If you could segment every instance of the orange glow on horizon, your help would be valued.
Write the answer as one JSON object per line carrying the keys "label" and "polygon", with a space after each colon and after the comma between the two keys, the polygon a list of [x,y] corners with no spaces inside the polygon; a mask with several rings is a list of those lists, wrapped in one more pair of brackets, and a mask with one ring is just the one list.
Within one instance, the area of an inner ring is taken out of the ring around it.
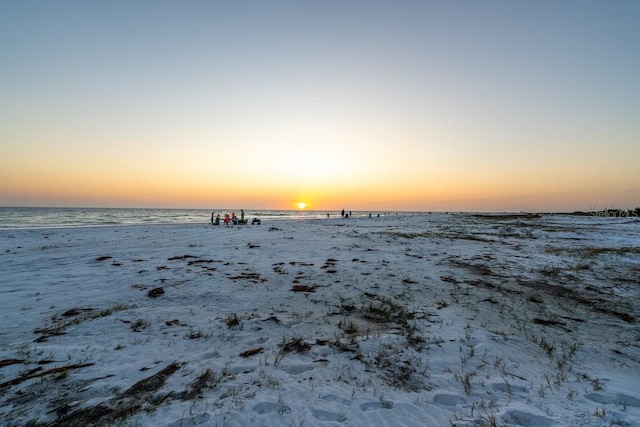
{"label": "orange glow on horizon", "polygon": [[[7,206],[59,206],[193,208],[230,208],[292,210],[325,210],[400,211],[404,210],[427,211],[539,211],[587,210],[592,205],[630,208],[629,195],[620,184],[618,192],[610,190],[617,185],[611,176],[564,179],[558,172],[536,177],[530,170],[511,174],[453,168],[449,171],[434,173],[425,170],[424,176],[382,173],[365,177],[361,179],[350,176],[328,179],[323,182],[305,182],[266,175],[258,179],[256,174],[214,173],[201,175],[187,170],[182,166],[164,164],[170,173],[160,173],[158,165],[146,170],[144,164],[136,168],[131,167],[112,173],[97,167],[91,172],[79,167],[69,167],[57,173],[53,170],[30,170],[26,173],[7,167],[7,175],[16,177],[0,183],[0,204]],[[585,182],[589,184],[589,189],[579,188]]]}

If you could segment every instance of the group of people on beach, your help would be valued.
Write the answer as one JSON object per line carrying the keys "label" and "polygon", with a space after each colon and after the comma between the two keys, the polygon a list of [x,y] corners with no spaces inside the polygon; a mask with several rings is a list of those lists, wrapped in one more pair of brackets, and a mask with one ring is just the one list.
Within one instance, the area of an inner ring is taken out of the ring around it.
{"label": "group of people on beach", "polygon": [[[345,219],[352,217],[352,213],[353,212],[349,211],[348,212],[343,209],[341,212],[341,217]],[[372,218],[372,215],[373,214],[369,213],[369,218]],[[330,214],[328,213],[326,213],[328,219],[330,216]],[[380,214],[378,212],[377,217],[380,218]]]}
{"label": "group of people on beach", "polygon": [[[229,225],[248,224],[248,220],[245,217],[245,213],[243,209],[240,210],[240,217],[236,216],[235,211],[230,214],[227,213],[221,218],[220,214],[216,214],[212,211],[210,225],[219,225],[222,223]],[[349,219],[352,215],[352,211],[345,211],[343,208],[340,213],[342,218]],[[254,218],[251,224],[260,224],[261,222],[259,218]],[[372,214],[369,212],[369,218],[372,218]],[[331,214],[327,213],[327,218],[329,218]],[[377,214],[378,219],[381,214]]]}
{"label": "group of people on beach", "polygon": [[230,215],[228,213],[224,214],[224,217],[221,221],[220,214],[216,216],[212,211],[211,218],[211,225],[220,225],[222,221],[226,226],[231,224],[235,225],[242,224],[247,224],[247,220],[245,218],[245,214],[243,209],[241,209],[240,214],[240,218],[237,217],[235,211]]}

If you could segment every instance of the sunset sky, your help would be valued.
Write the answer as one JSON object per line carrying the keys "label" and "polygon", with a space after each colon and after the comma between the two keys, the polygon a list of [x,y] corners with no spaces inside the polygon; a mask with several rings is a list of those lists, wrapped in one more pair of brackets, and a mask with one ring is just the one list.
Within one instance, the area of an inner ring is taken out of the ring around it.
{"label": "sunset sky", "polygon": [[640,0],[373,1],[330,0],[316,1],[30,1],[0,0],[0,206],[152,207],[293,209],[301,201],[310,209],[464,211],[562,211],[609,207],[634,208],[640,204]]}

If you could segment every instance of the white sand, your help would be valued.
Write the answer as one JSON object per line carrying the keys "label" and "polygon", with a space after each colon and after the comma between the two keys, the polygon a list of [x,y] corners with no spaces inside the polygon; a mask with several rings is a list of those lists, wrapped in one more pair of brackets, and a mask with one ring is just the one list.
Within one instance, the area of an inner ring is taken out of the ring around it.
{"label": "white sand", "polygon": [[218,227],[191,225],[0,231],[0,424],[179,426],[313,426],[426,426],[454,425],[579,426],[640,425],[640,222],[636,219],[606,219],[544,216],[540,218],[488,218],[465,215],[429,215],[421,216],[271,222],[258,226]]}

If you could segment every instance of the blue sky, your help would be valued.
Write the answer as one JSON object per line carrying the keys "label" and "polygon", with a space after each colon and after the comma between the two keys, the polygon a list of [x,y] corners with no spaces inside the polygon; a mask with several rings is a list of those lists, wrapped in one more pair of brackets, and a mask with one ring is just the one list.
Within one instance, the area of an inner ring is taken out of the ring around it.
{"label": "blue sky", "polygon": [[0,1],[0,154],[0,205],[174,206],[178,207],[245,206],[282,208],[298,201],[326,210],[349,203],[355,208],[441,210],[568,210],[610,205],[630,208],[639,205],[640,124],[640,1],[390,1],[254,2]]}

